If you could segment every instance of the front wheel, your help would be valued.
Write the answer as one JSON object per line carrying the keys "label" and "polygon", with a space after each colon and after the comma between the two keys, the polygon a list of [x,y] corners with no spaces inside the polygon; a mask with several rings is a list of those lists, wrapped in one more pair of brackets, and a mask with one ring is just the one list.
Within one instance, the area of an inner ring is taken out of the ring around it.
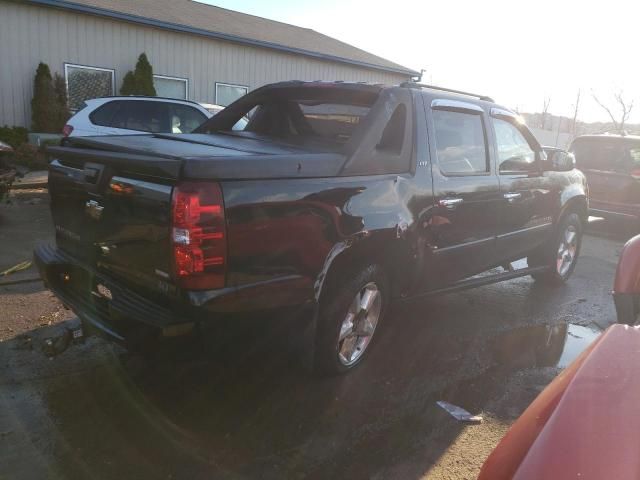
{"label": "front wheel", "polygon": [[533,254],[528,257],[528,265],[532,267],[537,266],[547,266],[548,270],[544,272],[531,275],[535,280],[556,283],[561,283],[566,282],[573,272],[575,268],[580,251],[583,231],[582,224],[579,216],[573,212],[563,217],[559,223],[557,233],[553,240],[546,245],[542,250]]}
{"label": "front wheel", "polygon": [[378,332],[389,302],[387,280],[381,267],[372,265],[352,276],[345,284],[332,286],[320,303],[316,332],[314,358],[314,369],[319,374],[337,374],[346,372],[352,369],[362,361],[365,355],[369,351],[375,335]]}

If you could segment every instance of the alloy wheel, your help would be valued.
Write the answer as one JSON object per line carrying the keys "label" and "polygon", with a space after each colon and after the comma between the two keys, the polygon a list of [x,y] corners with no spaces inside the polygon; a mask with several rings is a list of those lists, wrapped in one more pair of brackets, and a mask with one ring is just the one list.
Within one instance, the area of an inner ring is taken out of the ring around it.
{"label": "alloy wheel", "polygon": [[382,311],[382,294],[375,283],[369,282],[355,296],[341,325],[338,341],[338,359],[343,366],[350,366],[356,363],[363,355],[373,336]]}
{"label": "alloy wheel", "polygon": [[576,227],[573,225],[568,225],[561,238],[557,253],[556,266],[557,273],[561,276],[565,276],[575,261],[577,252],[578,242],[578,233]]}

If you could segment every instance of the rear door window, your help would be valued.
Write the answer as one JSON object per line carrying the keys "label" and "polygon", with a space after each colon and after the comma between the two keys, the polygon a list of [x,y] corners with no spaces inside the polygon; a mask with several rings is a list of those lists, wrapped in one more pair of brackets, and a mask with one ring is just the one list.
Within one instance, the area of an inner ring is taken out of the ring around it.
{"label": "rear door window", "polygon": [[482,115],[448,110],[433,110],[433,118],[435,130],[437,158],[440,170],[446,175],[468,175],[485,173],[489,172],[486,138]]}

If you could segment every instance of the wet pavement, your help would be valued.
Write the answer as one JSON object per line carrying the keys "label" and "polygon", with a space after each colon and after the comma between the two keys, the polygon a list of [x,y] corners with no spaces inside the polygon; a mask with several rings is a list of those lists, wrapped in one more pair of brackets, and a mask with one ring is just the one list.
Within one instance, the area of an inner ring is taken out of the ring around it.
{"label": "wet pavement", "polygon": [[[309,335],[285,327],[261,329],[244,334],[214,351],[201,343],[175,346],[156,352],[151,359],[128,353],[99,339],[89,339],[50,359],[41,349],[45,339],[57,336],[78,321],[44,290],[40,283],[0,287],[0,321],[20,315],[42,319],[27,329],[17,325],[0,344],[0,478],[134,478],[141,479],[262,478],[470,478],[511,423],[546,384],[616,318],[610,292],[618,254],[626,236],[595,226],[584,242],[582,255],[571,282],[561,287],[542,286],[527,278],[398,306],[392,310],[366,362],[348,376],[316,379],[308,373]],[[442,399],[485,417],[483,425],[460,424],[435,403]]]}

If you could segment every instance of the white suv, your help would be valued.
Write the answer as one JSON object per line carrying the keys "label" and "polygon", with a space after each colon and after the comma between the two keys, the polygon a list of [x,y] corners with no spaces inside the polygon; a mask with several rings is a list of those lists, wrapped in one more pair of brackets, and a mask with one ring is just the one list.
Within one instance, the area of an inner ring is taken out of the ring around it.
{"label": "white suv", "polygon": [[65,136],[131,135],[144,132],[157,133],[190,133],[214,114],[198,103],[185,100],[140,96],[115,96],[85,100],[86,106],[76,113],[66,124],[63,131]]}

